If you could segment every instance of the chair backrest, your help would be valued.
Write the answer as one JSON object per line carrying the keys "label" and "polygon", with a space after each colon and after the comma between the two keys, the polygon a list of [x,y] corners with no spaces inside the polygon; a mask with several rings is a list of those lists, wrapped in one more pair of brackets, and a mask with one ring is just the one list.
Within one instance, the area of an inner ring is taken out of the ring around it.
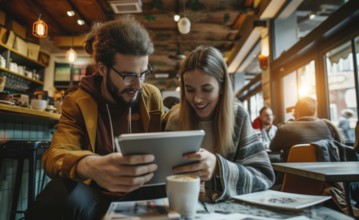
{"label": "chair backrest", "polygon": [[292,146],[288,154],[287,162],[315,162],[317,161],[316,156],[316,148],[314,145],[308,144],[300,144]]}
{"label": "chair backrest", "polygon": [[[291,174],[285,174],[283,183],[282,188],[282,192],[287,192],[305,194],[318,195],[322,193],[324,189],[324,182],[318,181],[303,177]],[[292,146],[289,152],[287,162],[317,162],[316,152],[316,148],[314,145],[306,144],[300,144]]]}

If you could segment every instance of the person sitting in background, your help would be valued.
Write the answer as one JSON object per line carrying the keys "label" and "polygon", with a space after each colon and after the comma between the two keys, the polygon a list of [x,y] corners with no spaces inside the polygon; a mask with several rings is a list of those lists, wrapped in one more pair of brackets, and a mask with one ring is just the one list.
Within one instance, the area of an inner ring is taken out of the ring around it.
{"label": "person sitting in background", "polygon": [[358,155],[359,153],[359,121],[357,121],[355,129],[355,138],[354,149]]}
{"label": "person sitting in background", "polygon": [[181,86],[181,102],[169,112],[166,130],[188,130],[203,129],[206,133],[201,148],[198,152],[185,155],[184,158],[190,160],[197,160],[201,162],[177,167],[173,170],[176,174],[185,172],[200,177],[203,184],[201,200],[217,202],[228,198],[233,195],[249,193],[268,189],[274,183],[274,173],[267,154],[263,146],[252,129],[248,114],[238,103],[234,103],[234,97],[230,77],[228,73],[226,64],[220,52],[213,47],[200,47],[195,50],[185,59],[180,68]]}
{"label": "person sitting in background", "polygon": [[[356,203],[357,204],[354,204],[356,208],[359,208],[359,182],[355,182],[357,183],[351,183],[350,187],[352,198]],[[354,150],[356,151],[358,159],[359,161],[359,121],[357,121],[355,129],[355,137]]]}
{"label": "person sitting in background", "polygon": [[342,143],[344,142],[336,127],[329,120],[325,119],[320,119],[316,117],[317,105],[317,101],[309,97],[305,97],[298,100],[295,106],[294,111],[294,116],[295,120],[284,123],[278,126],[277,132],[270,144],[270,149],[273,151],[283,151],[282,157],[282,161],[287,161],[287,157],[290,149],[293,145],[310,143],[324,139],[332,139]]}
{"label": "person sitting in background", "polygon": [[167,112],[172,109],[172,107],[180,102],[180,99],[178,97],[174,96],[167,96],[167,97],[163,99],[163,103],[165,107],[165,111],[167,111]]}
{"label": "person sitting in background", "polygon": [[52,179],[26,213],[26,219],[101,219],[112,200],[139,200],[166,197],[164,185],[140,188],[152,178],[157,167],[154,161],[154,156],[150,154],[125,156],[116,150],[114,137],[124,133],[137,133],[163,130],[161,125],[165,116],[164,108],[160,91],[155,86],[144,83],[145,75],[151,73],[151,68],[148,63],[150,54],[154,51],[153,44],[146,30],[134,18],[126,16],[119,19],[103,23],[96,32],[96,36],[92,36],[94,41],[87,41],[86,50],[96,61],[96,72],[81,79],[78,89],[66,96],[62,105],[62,114],[52,139],[50,148],[46,151],[42,158],[45,171]]}
{"label": "person sitting in background", "polygon": [[272,109],[266,106],[265,106],[261,108],[259,112],[259,116],[252,122],[252,127],[255,129],[260,131],[260,135],[262,139],[262,141],[266,148],[268,148],[271,141],[275,135],[277,131],[277,126],[273,125],[274,116],[273,115]]}
{"label": "person sitting in background", "polygon": [[341,111],[341,115],[339,118],[338,128],[339,128],[343,135],[346,143],[348,143],[352,144],[354,141],[354,136],[353,132],[350,127],[350,123],[349,118],[351,118],[354,114],[355,113],[351,110],[349,109],[345,109]]}

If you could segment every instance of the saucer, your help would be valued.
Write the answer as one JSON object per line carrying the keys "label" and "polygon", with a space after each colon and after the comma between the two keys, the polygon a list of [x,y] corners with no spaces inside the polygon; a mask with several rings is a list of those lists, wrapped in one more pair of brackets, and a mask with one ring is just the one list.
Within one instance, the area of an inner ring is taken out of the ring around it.
{"label": "saucer", "polygon": [[10,101],[0,100],[0,104],[14,105],[16,105],[14,103]]}

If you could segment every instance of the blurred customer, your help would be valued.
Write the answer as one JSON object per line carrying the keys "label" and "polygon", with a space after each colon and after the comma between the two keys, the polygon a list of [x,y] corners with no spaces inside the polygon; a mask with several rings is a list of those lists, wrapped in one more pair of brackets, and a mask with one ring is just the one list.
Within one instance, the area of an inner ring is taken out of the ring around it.
{"label": "blurred customer", "polygon": [[341,115],[339,118],[339,122],[338,127],[341,131],[344,137],[346,143],[353,143],[354,141],[354,136],[353,132],[350,127],[350,123],[349,118],[351,118],[354,114],[354,112],[350,109],[344,109],[343,111],[342,109]]}
{"label": "blurred customer", "polygon": [[201,199],[216,202],[221,201],[235,195],[265,190],[272,186],[274,179],[274,174],[267,154],[253,131],[248,114],[239,104],[235,103],[231,83],[226,64],[221,53],[213,47],[199,47],[191,53],[183,62],[180,69],[181,83],[181,102],[170,111],[166,130],[189,130],[202,129],[206,132],[200,151],[183,156],[188,160],[199,160],[199,163],[180,166],[174,169],[175,174],[185,172],[200,177],[203,184],[202,195],[207,195]]}
{"label": "blurred customer", "polygon": [[277,126],[273,125],[274,116],[273,115],[272,109],[266,106],[265,106],[261,108],[259,112],[259,116],[253,121],[252,126],[254,129],[259,130],[259,134],[266,149],[267,148],[268,148],[271,141],[275,135],[277,131]]}
{"label": "blurred customer", "polygon": [[[354,204],[356,208],[359,208],[359,182],[355,182],[357,183],[351,183],[350,187],[352,198],[355,202],[357,204]],[[359,159],[359,121],[357,121],[355,129],[355,137],[354,150],[356,151],[358,159]]]}
{"label": "blurred customer", "polygon": [[358,155],[359,153],[359,121],[357,121],[355,129],[355,138],[354,149]]}
{"label": "blurred customer", "polygon": [[288,152],[293,145],[309,143],[317,141],[324,139],[330,139],[335,140],[339,142],[344,143],[344,142],[336,127],[329,120],[325,119],[318,119],[316,115],[317,107],[317,102],[313,98],[307,97],[299,99],[295,106],[294,112],[294,116],[295,120],[279,125],[277,132],[270,144],[270,149],[273,151],[283,151],[282,160],[287,161]]}
{"label": "blurred customer", "polygon": [[168,97],[164,98],[163,103],[165,107],[165,111],[168,111],[172,109],[172,107],[180,102],[180,99],[178,97],[174,96],[166,96]]}

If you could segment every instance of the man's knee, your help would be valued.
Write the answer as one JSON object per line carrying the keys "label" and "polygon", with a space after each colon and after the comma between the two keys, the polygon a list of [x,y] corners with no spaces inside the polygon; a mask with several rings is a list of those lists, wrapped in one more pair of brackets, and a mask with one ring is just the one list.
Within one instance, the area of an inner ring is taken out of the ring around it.
{"label": "man's knee", "polygon": [[78,219],[78,220],[82,219],[86,220],[99,219],[103,216],[109,206],[110,202],[100,191],[82,183],[79,183],[76,187],[71,193],[66,204],[65,211],[65,219]]}

